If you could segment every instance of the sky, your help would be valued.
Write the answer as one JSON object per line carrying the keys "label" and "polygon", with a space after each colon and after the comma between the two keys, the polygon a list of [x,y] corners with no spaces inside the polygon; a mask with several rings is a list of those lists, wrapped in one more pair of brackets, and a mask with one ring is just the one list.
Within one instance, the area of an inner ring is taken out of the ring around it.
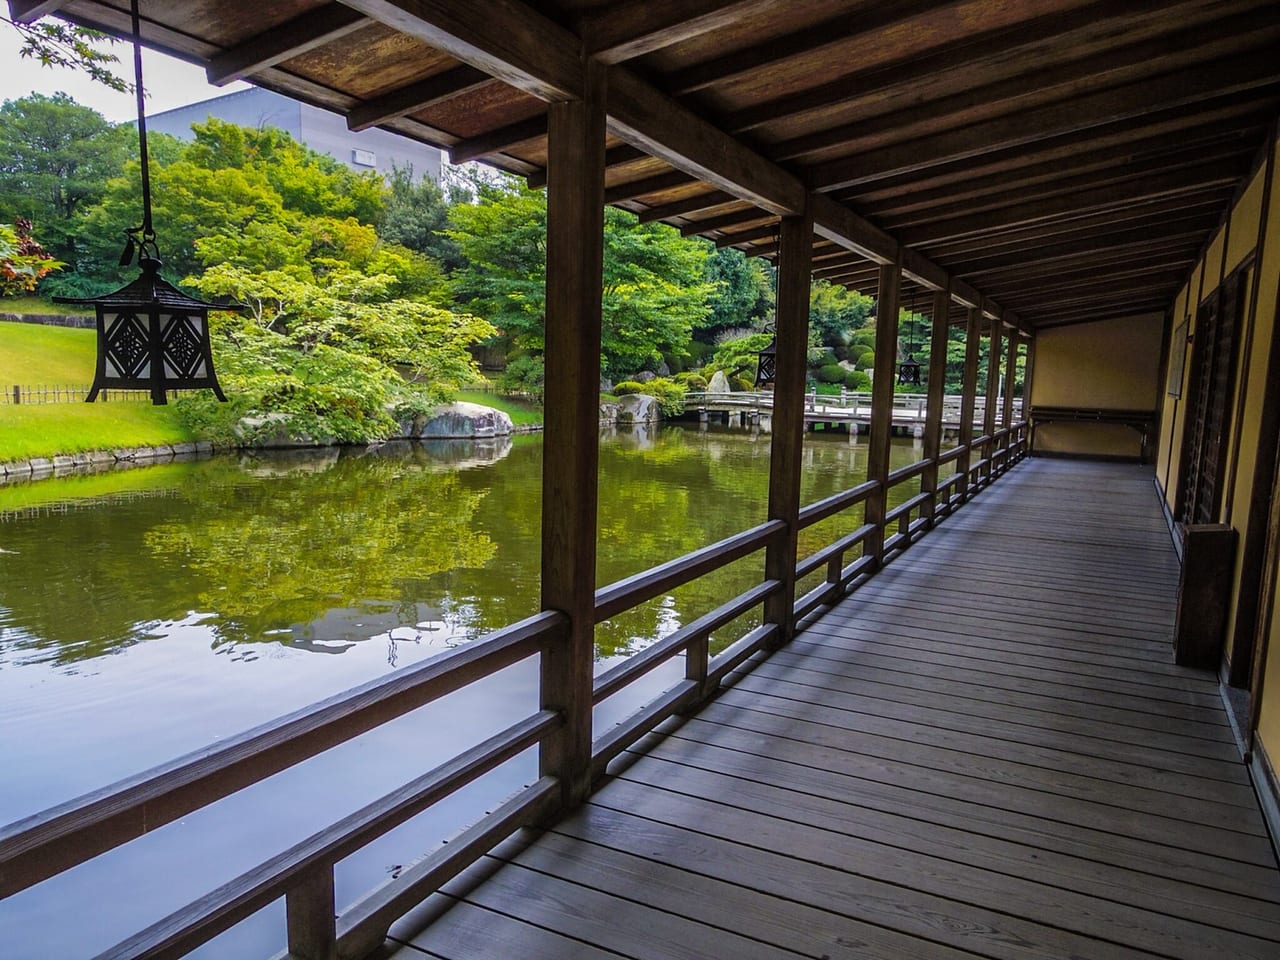
{"label": "sky", "polygon": [[[20,98],[34,92],[49,95],[64,91],[78,102],[99,111],[109,120],[115,122],[133,120],[137,113],[132,93],[117,93],[74,70],[44,67],[34,60],[18,57],[21,41],[17,32],[8,23],[0,23],[0,101]],[[148,113],[155,113],[247,88],[247,84],[238,82],[215,88],[206,83],[203,69],[157,52],[143,49],[144,84],[148,93],[146,108]],[[132,82],[133,76],[132,48],[126,43],[116,43],[108,48],[120,59],[112,71]]]}

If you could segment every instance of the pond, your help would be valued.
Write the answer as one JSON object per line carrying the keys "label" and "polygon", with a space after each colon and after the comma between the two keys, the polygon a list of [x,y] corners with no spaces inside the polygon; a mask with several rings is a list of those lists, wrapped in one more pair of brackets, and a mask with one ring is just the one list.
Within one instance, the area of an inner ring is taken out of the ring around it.
{"label": "pond", "polygon": [[[17,820],[496,629],[537,612],[542,439],[531,434],[497,442],[464,441],[235,456],[0,487],[0,824]],[[527,714],[536,707],[536,661],[521,664],[0,904],[0,939],[8,958],[79,957],[111,944]],[[770,435],[757,430],[663,426],[601,436],[598,584],[610,583],[762,522],[766,514]],[[435,844],[531,778],[535,761],[529,753],[339,865],[338,900],[346,904]],[[758,581],[763,561],[757,554],[597,628],[597,670],[606,668]],[[847,489],[865,477],[866,445],[839,433],[805,439],[802,504]],[[197,956],[268,955],[280,947],[279,905],[206,946]],[[645,687],[623,693],[597,708],[597,726],[619,720],[683,672],[676,662]],[[859,525],[856,511],[804,532],[802,555]],[[894,441],[894,468],[919,459],[920,442]],[[739,624],[715,643],[730,643],[744,628]]]}

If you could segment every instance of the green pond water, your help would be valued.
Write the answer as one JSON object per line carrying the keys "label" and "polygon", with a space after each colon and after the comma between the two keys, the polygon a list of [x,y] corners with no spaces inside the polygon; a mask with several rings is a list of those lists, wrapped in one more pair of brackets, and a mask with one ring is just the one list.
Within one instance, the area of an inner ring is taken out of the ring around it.
{"label": "green pond water", "polygon": [[[537,611],[542,437],[532,435],[493,443],[453,442],[214,459],[0,486],[0,824],[15,821],[529,616]],[[9,959],[90,956],[536,709],[537,667],[530,660],[1,903],[0,953]],[[601,435],[598,584],[605,585],[764,521],[770,434],[749,430],[668,426]],[[530,752],[338,866],[338,901],[344,905],[529,780],[537,765]],[[597,629],[597,669],[605,669],[761,579],[762,553],[605,623]],[[836,433],[807,435],[803,463],[803,504],[845,489],[865,478],[866,444]],[[283,910],[278,904],[203,948],[196,956],[266,956],[280,947]],[[597,729],[622,718],[684,673],[678,661],[597,708]],[[803,555],[861,523],[856,510],[803,533]],[[897,440],[893,467],[919,459],[919,441]],[[755,622],[745,618],[713,639],[722,647]]]}

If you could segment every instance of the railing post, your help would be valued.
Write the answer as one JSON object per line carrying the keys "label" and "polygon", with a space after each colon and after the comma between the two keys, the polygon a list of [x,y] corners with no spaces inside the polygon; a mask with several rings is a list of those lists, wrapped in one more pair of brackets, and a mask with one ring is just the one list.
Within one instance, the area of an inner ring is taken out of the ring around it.
{"label": "railing post", "polygon": [[803,215],[781,218],[776,307],[777,337],[773,423],[771,435],[768,519],[782,519],[788,526],[785,536],[771,543],[765,553],[765,578],[781,580],[783,587],[765,602],[764,621],[778,625],[775,646],[788,642],[794,631],[793,612],[796,588],[797,541],[799,520],[801,460],[803,451],[806,359],[807,354],[813,234],[812,214],[807,209]]}
{"label": "railing post", "polygon": [[864,514],[866,522],[875,526],[864,545],[864,555],[872,557],[872,568],[878,568],[883,562],[885,534],[884,521],[887,510],[887,479],[889,471],[897,348],[898,317],[901,274],[901,262],[880,265],[878,285],[875,356],[871,411],[867,479],[880,485],[867,499]]}
{"label": "railing post", "polygon": [[924,460],[932,462],[924,470],[921,476],[921,490],[930,496],[925,505],[927,527],[932,527],[937,510],[936,495],[939,470],[937,460],[940,453],[944,398],[950,303],[949,287],[934,293],[932,309],[930,351],[923,449]]}
{"label": "railing post", "polygon": [[980,347],[981,313],[979,308],[969,308],[967,317],[965,347],[965,363],[962,390],[959,440],[964,450],[957,462],[957,471],[961,473],[958,489],[961,504],[969,498],[969,485],[974,434],[974,422]]}
{"label": "railing post", "polygon": [[541,699],[543,708],[562,712],[565,725],[543,742],[540,758],[541,775],[560,778],[563,809],[582,803],[590,791],[594,646],[599,394],[603,236],[605,118],[605,69],[591,60],[586,64],[583,99],[550,104],[548,116],[547,245],[545,332],[546,387],[544,412],[541,590],[542,608],[563,611],[570,620],[564,636],[548,644],[541,656]]}
{"label": "railing post", "polygon": [[337,954],[336,913],[333,865],[323,864],[304,877],[286,896],[287,943],[290,956],[299,960],[333,960]]}

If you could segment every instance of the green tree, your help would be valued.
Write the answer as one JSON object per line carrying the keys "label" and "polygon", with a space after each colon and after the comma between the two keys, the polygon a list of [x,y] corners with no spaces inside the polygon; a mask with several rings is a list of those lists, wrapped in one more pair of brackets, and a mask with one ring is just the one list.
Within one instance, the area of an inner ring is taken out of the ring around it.
{"label": "green tree", "polygon": [[811,284],[810,297],[810,322],[811,338],[823,346],[831,348],[841,359],[851,359],[849,348],[854,335],[865,328],[875,303],[874,299],[858,292],[820,280]]}
{"label": "green tree", "polygon": [[701,336],[711,340],[719,333],[732,328],[746,328],[762,325],[772,316],[774,308],[774,292],[769,267],[761,258],[747,257],[742,251],[729,247],[712,250],[706,260],[705,272],[707,281],[716,287],[710,299],[710,314],[702,325]]}
{"label": "green tree", "polygon": [[450,207],[471,200],[471,193],[460,183],[447,184],[444,188],[430,177],[414,178],[412,169],[396,168],[388,178],[383,210],[377,225],[379,235],[385,240],[418,252],[438,262],[447,274],[463,267],[466,261],[457,242],[447,234]]}
{"label": "green tree", "polygon": [[113,127],[96,111],[80,105],[62,92],[51,97],[35,94],[0,104],[0,220],[28,219],[34,223],[53,255],[72,263],[76,258],[75,216],[102,198],[109,178],[119,175],[129,153],[132,131],[127,127]]}
{"label": "green tree", "polygon": [[[664,357],[686,356],[693,328],[705,320],[714,286],[704,280],[705,245],[684,240],[672,228],[656,224],[641,225],[631,213],[610,208],[605,213],[602,319],[602,371],[616,379],[662,363]],[[454,275],[454,289],[468,309],[492,322],[508,345],[529,356],[539,356],[544,348],[546,201],[544,193],[505,184],[481,188],[477,203],[452,206],[448,236],[458,243],[468,264]]]}

